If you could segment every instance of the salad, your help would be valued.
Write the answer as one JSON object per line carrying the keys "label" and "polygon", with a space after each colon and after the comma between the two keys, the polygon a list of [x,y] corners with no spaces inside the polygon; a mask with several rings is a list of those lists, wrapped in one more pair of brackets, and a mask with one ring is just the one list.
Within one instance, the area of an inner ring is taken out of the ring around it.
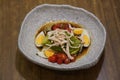
{"label": "salad", "polygon": [[51,21],[51,22],[44,24],[37,33],[35,37],[35,45],[40,51],[36,53],[41,57],[48,59],[49,62],[61,64],[66,64],[76,61],[77,56],[82,53],[82,52],[84,48],[88,48],[90,45],[90,37],[88,31],[82,27],[81,26],[81,25],[74,23],[66,21]]}

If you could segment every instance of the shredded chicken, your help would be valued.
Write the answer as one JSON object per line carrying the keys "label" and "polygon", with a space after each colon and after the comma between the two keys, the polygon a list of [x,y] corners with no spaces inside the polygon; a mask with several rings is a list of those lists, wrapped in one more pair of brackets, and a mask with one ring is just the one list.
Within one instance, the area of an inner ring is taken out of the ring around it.
{"label": "shredded chicken", "polygon": [[70,29],[75,29],[69,24],[68,24]]}
{"label": "shredded chicken", "polygon": [[[53,31],[49,31],[48,34],[48,39],[53,41],[55,43],[51,45],[49,45],[50,47],[55,46],[56,46],[60,45],[63,51],[65,52],[69,59],[73,59],[73,58],[70,54],[69,48],[70,44],[70,42],[73,43],[70,39],[73,35],[73,33],[71,33],[66,30],[57,29]],[[65,32],[68,32],[66,33],[70,35],[68,37]],[[62,45],[66,44],[66,46],[65,47]]]}
{"label": "shredded chicken", "polygon": [[67,55],[71,60],[74,59],[70,54],[69,51],[69,40],[67,40],[68,42],[66,48],[66,53]]}

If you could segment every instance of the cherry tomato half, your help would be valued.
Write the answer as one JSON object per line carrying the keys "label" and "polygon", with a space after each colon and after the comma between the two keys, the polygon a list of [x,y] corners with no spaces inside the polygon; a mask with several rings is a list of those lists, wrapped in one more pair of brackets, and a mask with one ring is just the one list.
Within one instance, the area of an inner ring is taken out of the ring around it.
{"label": "cherry tomato half", "polygon": [[60,28],[61,24],[59,23],[57,24],[56,24],[52,26],[52,30],[54,30]]}
{"label": "cherry tomato half", "polygon": [[56,24],[52,26],[52,30],[55,30],[59,28],[59,29],[68,30],[70,33],[71,31],[70,27],[69,29],[69,24],[65,23],[60,23]]}
{"label": "cherry tomato half", "polygon": [[54,56],[50,56],[48,59],[48,61],[55,63],[57,60],[57,59],[56,55],[52,55]]}
{"label": "cherry tomato half", "polygon": [[65,65],[66,64],[69,64],[70,62],[70,58],[69,60],[68,58],[64,60]]}
{"label": "cherry tomato half", "polygon": [[69,25],[68,23],[64,23],[61,25],[61,29],[68,30],[70,32],[71,32],[71,28],[70,30]]}
{"label": "cherry tomato half", "polygon": [[59,58],[58,57],[57,62],[58,64],[62,64],[63,62],[63,60]]}
{"label": "cherry tomato half", "polygon": [[63,53],[57,53],[57,55],[56,55],[58,59],[60,59],[64,60],[68,57]]}
{"label": "cherry tomato half", "polygon": [[76,58],[76,57],[73,56],[73,60],[72,58],[71,62],[75,62]]}

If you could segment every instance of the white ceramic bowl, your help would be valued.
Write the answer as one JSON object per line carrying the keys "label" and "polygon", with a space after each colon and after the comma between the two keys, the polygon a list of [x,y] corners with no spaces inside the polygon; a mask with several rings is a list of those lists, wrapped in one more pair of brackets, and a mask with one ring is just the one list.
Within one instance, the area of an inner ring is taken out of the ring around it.
{"label": "white ceramic bowl", "polygon": [[[91,13],[86,10],[85,10],[81,8],[75,7],[68,5],[58,5],[46,4],[42,4],[44,5],[40,5],[31,10],[26,16],[22,24],[18,40],[18,44],[19,48],[21,51],[26,57],[27,58],[33,62],[39,65],[53,69],[60,70],[74,70],[79,69],[88,68],[96,64],[98,61],[101,55],[105,45],[106,37],[106,32],[104,27],[97,17],[95,16]],[[47,22],[51,21],[52,20],[66,20],[75,22],[79,24],[81,24],[89,31],[92,42],[91,43],[88,53],[78,60],[75,61],[75,62],[65,65],[67,64],[64,64],[60,65],[56,63],[52,63],[50,62],[46,59],[40,57],[36,55],[36,52],[39,50],[35,47],[34,42],[34,40],[36,32],[37,32],[41,25]]]}

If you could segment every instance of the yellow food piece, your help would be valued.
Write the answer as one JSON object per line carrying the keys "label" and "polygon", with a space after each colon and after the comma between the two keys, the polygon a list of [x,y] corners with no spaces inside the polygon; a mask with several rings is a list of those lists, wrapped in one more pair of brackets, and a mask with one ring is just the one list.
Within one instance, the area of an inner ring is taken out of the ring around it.
{"label": "yellow food piece", "polygon": [[84,29],[78,28],[77,28],[73,30],[73,33],[77,35],[78,35],[82,34],[83,30]]}
{"label": "yellow food piece", "polygon": [[37,36],[35,40],[35,44],[38,45],[42,45],[42,43],[45,37],[43,34],[41,34]]}
{"label": "yellow food piece", "polygon": [[50,49],[46,50],[45,49],[44,53],[46,57],[49,57],[53,55],[54,53],[54,51]]}
{"label": "yellow food piece", "polygon": [[90,44],[90,40],[88,36],[87,35],[83,35],[83,39],[84,45],[88,46]]}

